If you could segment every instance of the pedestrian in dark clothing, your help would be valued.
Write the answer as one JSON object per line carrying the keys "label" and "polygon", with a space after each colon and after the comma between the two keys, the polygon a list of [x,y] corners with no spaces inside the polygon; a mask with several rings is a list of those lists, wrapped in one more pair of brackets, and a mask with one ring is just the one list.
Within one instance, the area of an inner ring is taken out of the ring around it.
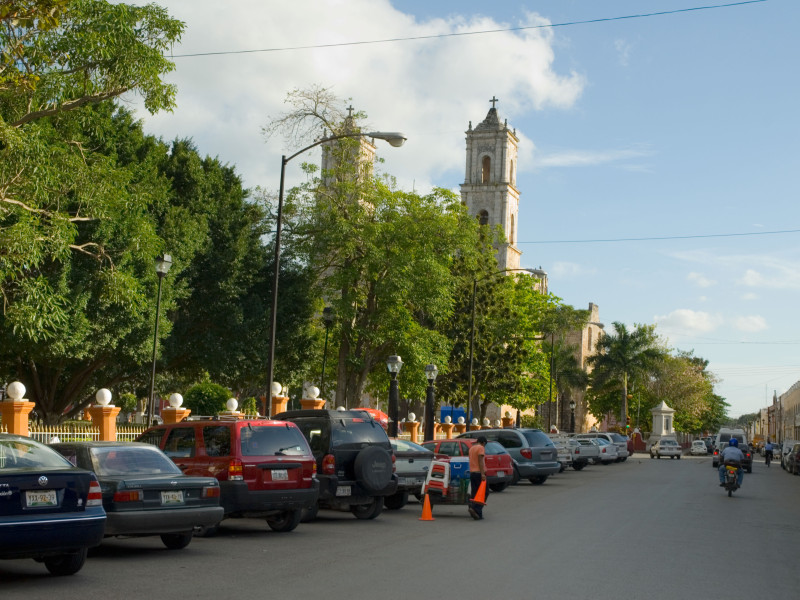
{"label": "pedestrian in dark clothing", "polygon": [[470,501],[468,510],[470,515],[476,520],[482,519],[483,504],[473,502],[479,488],[486,480],[485,453],[485,446],[488,440],[483,436],[479,436],[475,444],[472,445],[469,451],[470,491]]}

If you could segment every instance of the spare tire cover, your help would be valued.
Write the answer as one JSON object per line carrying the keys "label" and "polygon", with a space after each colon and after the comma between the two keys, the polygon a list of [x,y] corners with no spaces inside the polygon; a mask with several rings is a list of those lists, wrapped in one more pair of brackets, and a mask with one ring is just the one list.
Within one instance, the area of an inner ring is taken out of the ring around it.
{"label": "spare tire cover", "polygon": [[390,453],[384,448],[376,446],[370,446],[360,451],[355,460],[354,469],[356,480],[362,487],[371,492],[376,492],[382,490],[391,482],[392,470],[392,461]]}

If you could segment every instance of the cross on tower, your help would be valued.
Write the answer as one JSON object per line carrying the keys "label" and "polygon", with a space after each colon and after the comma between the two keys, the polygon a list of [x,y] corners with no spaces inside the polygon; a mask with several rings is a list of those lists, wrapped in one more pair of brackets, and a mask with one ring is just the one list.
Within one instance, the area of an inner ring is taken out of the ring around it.
{"label": "cross on tower", "polygon": [[492,107],[494,110],[496,102],[500,102],[499,101],[493,94],[492,100],[491,98],[490,101],[492,103]]}
{"label": "cross on tower", "polygon": [[348,108],[347,106],[348,114],[349,115],[347,116],[352,117],[352,113],[354,109],[351,104]]}

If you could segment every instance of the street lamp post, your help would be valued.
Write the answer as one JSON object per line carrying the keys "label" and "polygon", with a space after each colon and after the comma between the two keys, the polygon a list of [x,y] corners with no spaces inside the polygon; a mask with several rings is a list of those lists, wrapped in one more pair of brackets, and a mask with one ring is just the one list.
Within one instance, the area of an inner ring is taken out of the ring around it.
{"label": "street lamp post", "polygon": [[407,139],[404,134],[397,132],[371,132],[367,133],[353,132],[351,133],[328,136],[300,150],[289,156],[283,155],[281,159],[281,169],[278,204],[276,220],[273,284],[271,310],[271,321],[267,377],[267,386],[272,381],[274,373],[274,361],[276,337],[278,285],[281,244],[282,220],[284,193],[285,173],[286,165],[295,157],[323,143],[345,138],[358,138],[365,137],[384,140],[394,147],[401,147]]}
{"label": "street lamp post", "polygon": [[575,433],[575,410],[576,404],[574,400],[570,400],[569,406],[571,411],[570,424],[570,429],[571,433]]}
{"label": "street lamp post", "polygon": [[553,382],[554,360],[554,332],[551,332],[551,354],[550,359],[549,382],[548,411],[548,432],[550,432],[552,425],[552,390]]}
{"label": "street lamp post", "polygon": [[434,432],[435,391],[434,384],[439,370],[435,364],[429,364],[424,368],[428,382],[428,386],[426,392],[426,404],[424,430],[424,441],[431,441],[435,439]]}
{"label": "street lamp post", "polygon": [[387,371],[390,375],[389,400],[389,424],[388,429],[389,437],[397,438],[397,427],[399,415],[399,392],[397,376],[402,367],[403,363],[400,356],[394,355],[387,358]]}
{"label": "street lamp post", "polygon": [[471,300],[471,329],[469,359],[468,384],[468,395],[465,413],[466,431],[470,431],[470,413],[473,391],[473,375],[474,353],[474,345],[476,318],[476,294],[478,282],[506,272],[518,272],[523,271],[535,274],[534,270],[525,268],[510,268],[496,271],[487,275],[480,279],[474,279]]}
{"label": "street lamp post", "polygon": [[150,394],[148,410],[148,421],[150,426],[155,425],[155,382],[158,336],[162,283],[163,279],[167,274],[172,264],[171,255],[165,254],[156,259],[155,263],[155,267],[158,279],[157,303],[156,307],[154,333]]}
{"label": "street lamp post", "polygon": [[323,319],[325,326],[325,337],[323,357],[320,389],[322,398],[325,399],[325,375],[329,330],[333,321],[333,312],[331,307],[327,306],[323,310]]}

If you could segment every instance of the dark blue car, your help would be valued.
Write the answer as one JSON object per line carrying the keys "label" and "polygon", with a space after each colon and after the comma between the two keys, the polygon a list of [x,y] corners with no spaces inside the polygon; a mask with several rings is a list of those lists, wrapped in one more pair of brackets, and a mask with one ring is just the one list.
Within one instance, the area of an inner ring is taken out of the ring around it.
{"label": "dark blue car", "polygon": [[79,571],[85,562],[88,548],[98,545],[103,539],[106,516],[103,506],[100,486],[93,473],[75,467],[54,450],[29,438],[10,434],[0,434],[0,559],[32,558],[44,563],[49,572],[55,575],[70,575]]}

